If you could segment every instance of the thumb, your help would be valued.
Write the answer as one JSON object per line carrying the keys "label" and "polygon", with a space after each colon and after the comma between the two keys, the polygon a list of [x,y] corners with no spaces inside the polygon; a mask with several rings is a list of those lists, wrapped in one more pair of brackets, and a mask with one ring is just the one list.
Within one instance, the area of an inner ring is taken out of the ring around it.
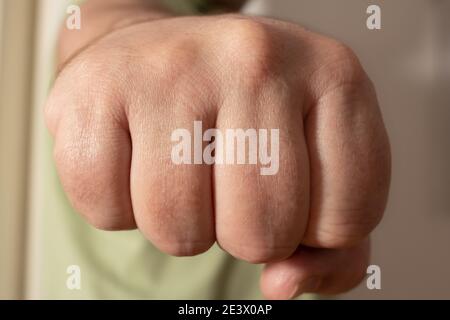
{"label": "thumb", "polygon": [[261,289],[265,297],[269,299],[292,299],[304,293],[333,294],[341,293],[349,290],[354,287],[364,278],[369,260],[370,243],[367,238],[360,245],[351,248],[339,249],[320,249],[301,246],[297,250],[290,258],[279,262],[270,263],[266,265],[262,273],[261,280]]}

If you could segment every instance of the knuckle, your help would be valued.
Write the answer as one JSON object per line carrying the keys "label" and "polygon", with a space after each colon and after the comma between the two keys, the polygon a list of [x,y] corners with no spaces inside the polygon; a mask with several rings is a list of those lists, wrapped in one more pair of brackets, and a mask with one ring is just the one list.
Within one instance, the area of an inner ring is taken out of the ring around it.
{"label": "knuckle", "polygon": [[229,70],[235,74],[242,75],[241,79],[243,85],[259,82],[272,74],[274,70],[276,60],[276,52],[273,39],[269,27],[262,22],[254,19],[242,18],[231,18],[227,23],[227,34],[223,39],[223,52],[226,57],[224,61],[228,61]]}
{"label": "knuckle", "polygon": [[166,45],[162,53],[158,53],[153,56],[154,62],[151,67],[154,71],[155,77],[152,81],[157,81],[156,85],[163,90],[167,90],[167,94],[175,94],[180,96],[184,96],[188,99],[200,98],[207,95],[208,90],[200,92],[198,86],[199,82],[206,88],[211,89],[212,85],[208,80],[206,69],[207,68],[203,58],[203,53],[197,44],[186,40],[178,40],[173,43]]}
{"label": "knuckle", "polygon": [[[136,66],[136,69],[141,70],[143,65],[145,70],[151,70],[153,76],[141,75],[149,81],[136,81],[137,77],[134,77],[133,87],[135,91],[148,92],[151,98],[157,98],[163,96],[175,98],[177,102],[170,105],[174,110],[183,112],[187,110],[195,112],[203,112],[202,106],[210,103],[218,89],[215,75],[211,68],[208,58],[203,47],[198,44],[197,41],[189,39],[180,39],[177,37],[161,45],[156,47],[146,61],[142,62],[137,60],[131,63]],[[178,103],[178,101],[190,101],[188,103]],[[149,87],[158,89],[156,90],[148,90]]]}
{"label": "knuckle", "polygon": [[226,40],[226,44],[234,51],[234,49],[239,50],[248,46],[252,46],[260,44],[265,42],[260,42],[257,40],[267,40],[268,34],[268,30],[265,24],[258,20],[250,18],[244,17],[232,17],[225,20],[225,26],[228,31],[226,36],[223,38]]}
{"label": "knuckle", "polygon": [[352,75],[363,75],[364,71],[355,52],[348,46],[346,44],[338,42],[333,42],[331,50],[331,54],[330,59],[332,59],[336,62],[337,68],[344,69],[348,73]]}
{"label": "knuckle", "polygon": [[94,108],[104,116],[108,113],[113,114],[119,112],[118,106],[121,106],[125,104],[123,92],[123,78],[127,76],[127,69],[121,66],[111,67],[116,63],[110,63],[103,58],[99,57],[97,53],[89,53],[82,53],[67,65],[63,69],[57,78],[44,108],[44,115],[47,126],[53,134],[56,134],[56,129],[61,119],[68,115],[78,115],[85,116]]}
{"label": "knuckle", "polygon": [[68,100],[69,99],[87,102],[98,102],[105,101],[112,102],[122,97],[123,89],[129,89],[125,85],[131,80],[130,63],[131,56],[125,51],[119,49],[113,54],[105,54],[105,49],[93,47],[95,48],[90,48],[76,57],[62,70],[57,80],[61,85]]}
{"label": "knuckle", "polygon": [[372,83],[361,64],[357,56],[351,48],[344,44],[330,39],[326,44],[322,44],[318,58],[320,61],[320,66],[317,73],[312,78],[312,83],[321,89],[322,94],[347,85],[356,88],[368,88],[373,87]]}

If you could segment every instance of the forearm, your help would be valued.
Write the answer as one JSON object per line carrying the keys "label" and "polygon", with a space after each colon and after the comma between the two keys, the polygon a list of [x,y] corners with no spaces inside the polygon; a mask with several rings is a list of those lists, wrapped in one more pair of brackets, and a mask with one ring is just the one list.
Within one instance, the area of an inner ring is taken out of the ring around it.
{"label": "forearm", "polygon": [[58,65],[63,65],[81,50],[102,36],[114,30],[128,26],[137,23],[167,17],[171,15],[170,10],[164,7],[159,0],[88,0],[81,6],[82,22],[82,26],[80,30],[70,30],[63,26],[60,35],[58,47]]}

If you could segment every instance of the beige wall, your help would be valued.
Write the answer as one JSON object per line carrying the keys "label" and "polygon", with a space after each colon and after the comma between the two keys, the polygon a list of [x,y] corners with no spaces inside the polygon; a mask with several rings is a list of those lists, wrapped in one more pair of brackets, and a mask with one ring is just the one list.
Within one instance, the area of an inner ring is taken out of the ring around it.
{"label": "beige wall", "polygon": [[42,114],[42,110],[53,78],[53,74],[55,46],[59,28],[64,17],[67,6],[71,3],[71,0],[36,0],[35,44],[33,58],[33,86],[31,90],[32,94],[31,131],[31,138],[29,172],[28,195],[27,199],[29,204],[27,229],[26,276],[25,297],[31,299],[39,297],[39,278],[41,263],[41,253],[42,247],[40,242],[42,229],[40,222],[42,221],[43,195],[42,187],[46,178],[43,173],[44,163],[44,145],[46,130]]}
{"label": "beige wall", "polygon": [[[363,282],[357,289],[343,297],[350,298],[450,298],[450,104],[450,0],[395,0],[390,1],[370,0],[255,0],[247,7],[250,12],[261,12],[298,22],[312,30],[324,33],[346,42],[355,50],[376,86],[392,145],[393,161],[393,176],[389,203],[384,220],[373,236],[373,264],[381,265],[382,279],[382,291],[369,291]],[[379,4],[382,11],[382,30],[370,32],[365,26],[367,16],[365,12],[369,4]]]}
{"label": "beige wall", "polygon": [[2,12],[0,20],[2,28],[0,95],[0,190],[0,298],[17,298],[22,296],[23,282],[23,270],[25,235],[24,222],[26,207],[26,200],[29,133],[28,127],[29,123],[30,102],[32,43],[34,16],[34,1],[22,0],[2,0]]}
{"label": "beige wall", "polygon": [[31,297],[37,289],[35,284],[39,268],[39,227],[40,187],[44,178],[41,173],[41,164],[42,136],[45,131],[41,111],[46,97],[52,76],[53,54],[58,27],[65,12],[66,7],[70,0],[0,0],[0,156],[0,299]]}

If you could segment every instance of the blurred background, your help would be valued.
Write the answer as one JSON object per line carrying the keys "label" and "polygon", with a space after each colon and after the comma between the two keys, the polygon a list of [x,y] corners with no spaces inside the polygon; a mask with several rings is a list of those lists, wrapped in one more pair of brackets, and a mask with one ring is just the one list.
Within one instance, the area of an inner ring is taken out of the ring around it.
{"label": "blurred background", "polygon": [[[393,298],[412,299],[419,298],[450,299],[450,45],[450,0],[392,0],[376,1],[354,0],[337,1],[329,0],[252,0],[244,8],[245,13],[268,15],[297,22],[312,30],[332,36],[350,45],[356,52],[376,87],[392,146],[393,160],[393,174],[390,198],[384,220],[374,234],[372,263],[381,266],[382,290],[367,290],[365,283],[340,298],[388,299]],[[44,209],[42,193],[46,179],[42,153],[45,130],[41,111],[52,79],[54,48],[58,28],[65,16],[69,0],[0,0],[0,298],[37,298],[40,269],[42,229],[40,225]],[[366,25],[366,8],[372,4],[380,5],[382,12],[382,30],[367,30]]]}

